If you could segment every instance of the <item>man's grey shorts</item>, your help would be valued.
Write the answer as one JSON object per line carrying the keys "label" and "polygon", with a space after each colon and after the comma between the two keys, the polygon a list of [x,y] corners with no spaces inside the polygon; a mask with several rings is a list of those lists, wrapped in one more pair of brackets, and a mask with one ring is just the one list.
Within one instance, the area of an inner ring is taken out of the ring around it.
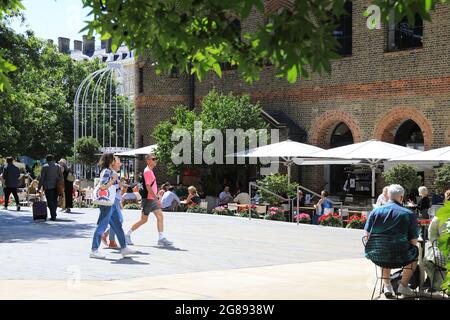
{"label": "man's grey shorts", "polygon": [[159,210],[160,210],[160,207],[158,205],[157,201],[156,201],[152,199],[142,199],[142,211],[144,215],[149,215],[151,211],[152,212]]}

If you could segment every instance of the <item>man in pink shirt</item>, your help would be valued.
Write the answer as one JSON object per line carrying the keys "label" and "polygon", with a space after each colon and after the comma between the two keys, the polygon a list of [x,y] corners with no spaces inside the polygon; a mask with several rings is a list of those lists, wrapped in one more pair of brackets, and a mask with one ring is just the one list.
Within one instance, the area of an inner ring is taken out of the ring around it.
{"label": "man in pink shirt", "polygon": [[144,171],[143,175],[145,187],[142,199],[142,210],[141,219],[133,225],[126,235],[126,241],[128,245],[133,245],[131,238],[131,233],[133,232],[148,221],[148,216],[152,211],[155,215],[157,220],[157,227],[159,234],[159,239],[157,243],[158,246],[170,246],[174,244],[166,238],[163,232],[164,227],[163,220],[163,213],[161,209],[160,199],[157,196],[157,185],[155,176],[153,170],[156,165],[156,158],[154,154],[149,154],[145,157],[147,164],[147,166]]}

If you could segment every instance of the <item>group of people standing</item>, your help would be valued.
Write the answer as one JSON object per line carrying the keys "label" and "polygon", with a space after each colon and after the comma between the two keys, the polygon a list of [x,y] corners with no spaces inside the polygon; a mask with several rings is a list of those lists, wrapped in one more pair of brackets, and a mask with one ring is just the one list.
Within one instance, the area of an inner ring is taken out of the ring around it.
{"label": "group of people standing", "polygon": [[[53,155],[46,155],[46,163],[42,168],[39,179],[31,182],[27,192],[35,195],[38,200],[44,190],[48,208],[49,208],[52,221],[56,221],[58,202],[58,198],[61,199],[60,206],[69,212],[73,206],[73,199],[72,197],[74,176],[65,159],[60,159],[59,164],[55,163]],[[4,209],[7,209],[11,193],[15,200],[18,212],[21,208],[17,191],[21,174],[19,168],[15,166],[13,157],[7,157],[7,163],[3,170],[1,177],[3,178],[5,186],[5,200]]]}

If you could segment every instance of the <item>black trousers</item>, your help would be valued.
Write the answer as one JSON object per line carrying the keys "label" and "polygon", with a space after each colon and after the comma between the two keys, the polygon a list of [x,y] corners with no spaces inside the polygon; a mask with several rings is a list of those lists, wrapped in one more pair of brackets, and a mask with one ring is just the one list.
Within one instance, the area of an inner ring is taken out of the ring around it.
{"label": "black trousers", "polygon": [[65,196],[65,208],[73,208],[73,194],[72,196],[73,188],[73,182],[70,182],[66,181],[65,184],[65,190],[64,188]]}
{"label": "black trousers", "polygon": [[47,202],[47,205],[50,211],[51,218],[56,218],[57,205],[58,193],[56,187],[55,189],[51,189],[45,190],[45,194]]}
{"label": "black trousers", "polygon": [[17,188],[7,188],[7,186],[4,190],[5,196],[5,207],[9,206],[8,205],[9,200],[11,193],[13,194],[16,204],[16,206],[20,206],[19,199],[17,192]]}

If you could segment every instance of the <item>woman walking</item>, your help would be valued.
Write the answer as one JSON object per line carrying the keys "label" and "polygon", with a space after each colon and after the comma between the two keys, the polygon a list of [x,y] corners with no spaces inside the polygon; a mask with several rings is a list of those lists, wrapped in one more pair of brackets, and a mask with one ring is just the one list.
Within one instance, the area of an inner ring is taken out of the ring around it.
{"label": "woman walking", "polygon": [[65,206],[65,210],[66,214],[71,212],[71,208],[73,208],[73,184],[75,180],[75,178],[70,168],[68,167],[67,162],[65,159],[60,159],[59,164],[61,167],[63,171],[64,183],[64,190]]}
{"label": "woman walking", "polygon": [[98,252],[101,241],[102,234],[103,234],[110,223],[111,228],[117,236],[121,249],[121,253],[124,258],[136,252],[126,247],[125,236],[122,226],[120,208],[121,194],[120,192],[119,177],[117,173],[120,169],[121,164],[120,159],[112,154],[105,154],[100,158],[99,166],[101,170],[99,183],[100,185],[100,189],[105,190],[109,189],[113,184],[116,188],[116,195],[114,204],[111,206],[99,205],[100,213],[92,243],[92,251],[90,255],[91,258],[104,259],[104,255]]}

